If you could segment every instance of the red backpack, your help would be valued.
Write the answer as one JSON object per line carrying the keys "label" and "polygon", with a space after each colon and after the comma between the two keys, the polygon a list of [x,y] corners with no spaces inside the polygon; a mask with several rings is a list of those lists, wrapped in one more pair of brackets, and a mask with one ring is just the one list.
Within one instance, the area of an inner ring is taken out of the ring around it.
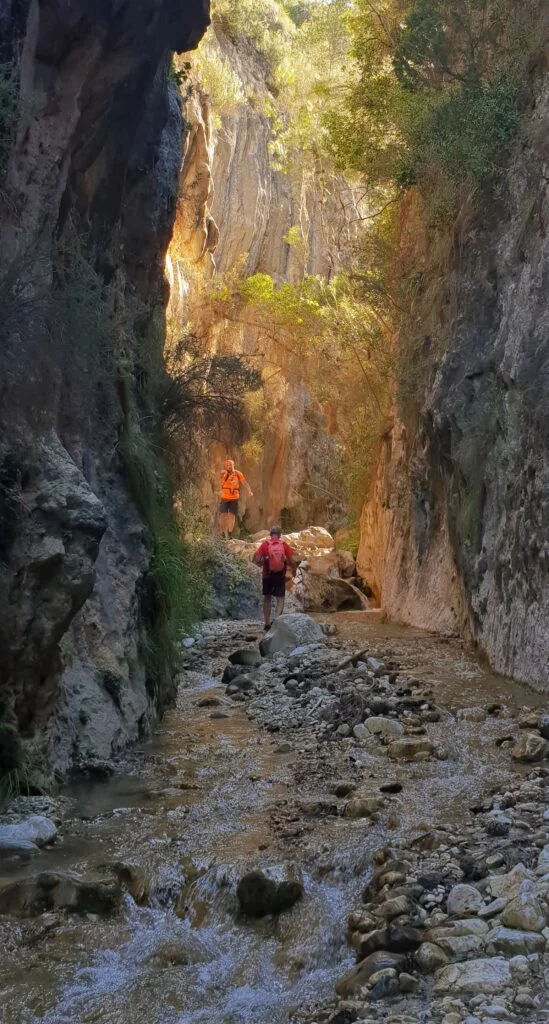
{"label": "red backpack", "polygon": [[276,537],[268,540],[268,546],[269,572],[274,573],[284,572],[287,560],[284,545],[281,539]]}

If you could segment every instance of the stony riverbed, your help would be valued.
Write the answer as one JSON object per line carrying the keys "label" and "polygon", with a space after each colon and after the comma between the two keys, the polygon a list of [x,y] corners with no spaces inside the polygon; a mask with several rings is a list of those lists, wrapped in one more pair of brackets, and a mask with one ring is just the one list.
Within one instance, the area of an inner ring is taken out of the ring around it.
{"label": "stony riverbed", "polygon": [[[353,613],[329,617],[326,634],[317,627],[296,638],[296,648],[259,658],[257,623],[207,623],[189,651],[178,699],[152,740],[111,766],[91,762],[59,798],[33,798],[15,805],[3,821],[0,891],[0,999],[6,1024],[151,1024],[263,1024],[290,1021],[491,1024],[496,1021],[539,1023],[549,1019],[548,899],[549,895],[549,773],[543,698],[484,671],[461,643],[383,624],[375,614]],[[255,920],[242,916],[237,883],[251,871],[294,884],[303,894],[289,911]]]}

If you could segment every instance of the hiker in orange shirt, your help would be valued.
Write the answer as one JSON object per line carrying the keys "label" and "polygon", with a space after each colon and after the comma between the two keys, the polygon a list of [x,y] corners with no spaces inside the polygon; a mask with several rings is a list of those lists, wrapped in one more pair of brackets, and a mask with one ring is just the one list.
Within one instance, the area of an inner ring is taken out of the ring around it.
{"label": "hiker in orange shirt", "polygon": [[271,527],[269,539],[263,541],[256,551],[253,557],[255,564],[262,566],[263,572],[262,588],[265,630],[270,629],[272,610],[272,597],[276,598],[275,618],[279,617],[284,611],[286,584],[286,568],[292,565],[294,554],[292,548],[282,539],[280,527]]}
{"label": "hiker in orange shirt", "polygon": [[227,459],[225,463],[225,468],[222,472],[219,511],[219,527],[225,538],[229,539],[230,535],[234,530],[240,494],[240,487],[244,487],[249,497],[253,497],[253,493],[242,473],[235,469],[234,461]]}

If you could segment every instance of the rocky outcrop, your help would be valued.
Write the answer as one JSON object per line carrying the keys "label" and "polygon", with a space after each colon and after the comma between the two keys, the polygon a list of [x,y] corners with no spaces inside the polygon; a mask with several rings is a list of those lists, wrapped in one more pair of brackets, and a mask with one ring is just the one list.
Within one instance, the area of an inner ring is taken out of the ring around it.
{"label": "rocky outcrop", "polygon": [[459,289],[453,300],[458,312],[449,332],[447,347],[428,389],[418,428],[410,433],[398,424],[384,446],[374,491],[363,512],[359,568],[390,616],[416,625],[470,634],[484,651],[497,671],[548,689],[549,551],[547,541],[549,527],[546,395],[549,387],[548,369],[546,277],[549,251],[544,225],[549,213],[549,196],[545,168],[548,156],[549,83],[543,67],[535,83],[532,108],[523,124],[523,139],[510,168],[507,197],[470,226],[455,255],[449,287]]}
{"label": "rocky outcrop", "polygon": [[142,3],[62,4],[47,0],[20,3],[0,2],[3,66],[10,67],[16,119],[2,130],[0,201],[0,288],[4,313],[0,337],[0,591],[1,595],[0,717],[15,723],[24,737],[46,736],[54,766],[63,771],[78,757],[106,756],[144,728],[167,694],[149,683],[139,646],[151,553],[143,524],[129,494],[120,441],[130,421],[138,432],[141,412],[150,414],[143,384],[151,361],[161,362],[165,300],[164,260],[174,221],[183,133],[181,100],[168,75],[170,51],[195,47],[208,23],[208,0],[146,0]]}

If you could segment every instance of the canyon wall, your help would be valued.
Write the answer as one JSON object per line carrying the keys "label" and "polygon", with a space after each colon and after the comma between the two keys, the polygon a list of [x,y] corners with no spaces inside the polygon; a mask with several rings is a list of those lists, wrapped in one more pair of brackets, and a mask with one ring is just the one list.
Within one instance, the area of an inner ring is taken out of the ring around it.
{"label": "canyon wall", "polygon": [[548,162],[549,86],[547,51],[534,70],[534,91],[508,176],[508,190],[470,223],[455,249],[445,289],[448,308],[456,309],[442,357],[438,360],[418,422],[413,428],[399,421],[383,444],[376,480],[362,515],[359,567],[389,617],[419,626],[469,636],[479,645],[497,671],[547,690],[549,686],[549,430],[546,412],[549,389],[549,308],[547,298],[549,255],[546,227],[549,216]]}
{"label": "canyon wall", "polygon": [[270,148],[275,134],[268,104],[277,104],[267,61],[248,39],[233,40],[214,18],[213,29],[220,61],[225,62],[238,81],[240,96],[229,111],[219,112],[198,72],[194,79],[188,109],[190,128],[182,169],[180,192],[182,199],[171,248],[172,312],[183,322],[189,318],[204,350],[213,353],[237,353],[249,356],[265,377],[260,443],[252,454],[247,446],[228,449],[222,442],[209,451],[209,464],[204,465],[203,499],[215,508],[219,475],[225,456],[234,455],[254,489],[254,500],[247,503],[246,525],[254,531],[282,517],[286,527],[299,528],[326,518],[326,477],[338,459],[336,438],[321,410],[311,402],[307,381],[307,365],[301,354],[279,339],[255,328],[253,322],[243,322],[238,329],[217,317],[206,291],[212,280],[263,273],[271,275],[276,283],[298,283],[307,273],[328,278],[344,265],[347,253],[357,234],[358,217],[352,191],[341,176],[326,174],[298,155],[284,172],[274,166]]}
{"label": "canyon wall", "polygon": [[174,683],[150,677],[142,649],[147,629],[154,629],[150,572],[151,548],[143,520],[130,495],[122,444],[129,433],[139,436],[141,422],[150,412],[145,386],[149,361],[162,361],[164,307],[168,296],[163,265],[175,215],[184,127],[179,92],[169,78],[170,50],[187,51],[197,44],[208,23],[208,0],[153,0],[89,3],[84,0],[0,0],[0,35],[4,94],[14,101],[0,132],[0,288],[3,310],[0,345],[0,724],[16,729],[26,743],[39,746],[54,768],[64,772],[75,762],[108,755],[145,730]]}

